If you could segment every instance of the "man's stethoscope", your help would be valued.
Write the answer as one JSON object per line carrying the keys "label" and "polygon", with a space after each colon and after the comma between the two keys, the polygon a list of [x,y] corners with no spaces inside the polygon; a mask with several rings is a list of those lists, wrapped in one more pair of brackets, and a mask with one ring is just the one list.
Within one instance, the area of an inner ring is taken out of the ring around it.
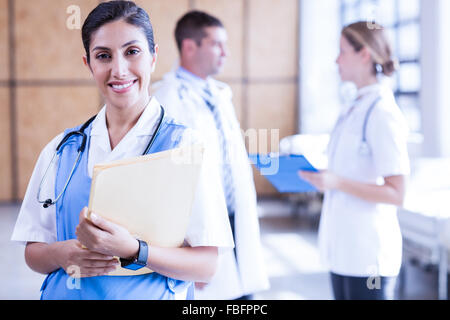
{"label": "man's stethoscope", "polygon": [[[45,209],[56,203],[64,193],[67,187],[78,164],[82,154],[85,150],[87,141],[87,136],[84,132],[87,127],[93,122],[97,115],[96,115],[91,118],[78,130],[70,132],[64,136],[64,137],[57,147],[51,161],[48,166],[40,183],[37,195],[37,201],[42,204]],[[40,200],[41,188],[46,177],[50,167],[54,161],[56,155],[60,153],[66,142],[73,136],[82,136],[82,141],[80,146],[78,149],[78,154],[73,166],[62,191],[60,193],[55,200],[48,199],[44,201]],[[159,132],[164,118],[165,112],[164,108],[160,105],[161,111],[161,115],[157,126],[145,150],[142,155],[146,155],[151,148]]]}

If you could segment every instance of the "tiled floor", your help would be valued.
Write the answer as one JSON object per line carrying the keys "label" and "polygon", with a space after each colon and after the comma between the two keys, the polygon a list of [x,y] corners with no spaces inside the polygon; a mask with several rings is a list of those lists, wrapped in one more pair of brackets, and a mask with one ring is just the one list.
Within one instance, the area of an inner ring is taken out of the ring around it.
{"label": "tiled floor", "polygon": [[271,286],[270,290],[260,293],[255,296],[256,299],[282,299],[317,300],[332,299],[331,289],[329,284],[327,271],[320,265],[316,242],[317,234],[314,227],[300,219],[297,219],[290,216],[278,217],[265,217],[261,219],[261,237],[267,269],[270,279]]}
{"label": "tiled floor", "polygon": [[30,270],[27,266],[24,259],[24,246],[10,241],[10,239],[15,223],[18,211],[18,206],[12,205],[0,205],[0,265],[0,299],[39,299],[40,295],[39,289],[45,277]]}
{"label": "tiled floor", "polygon": [[[271,286],[270,290],[256,294],[254,299],[272,299],[325,300],[332,299],[328,273],[319,263],[317,248],[317,220],[292,217],[289,210],[284,204],[264,201],[260,205],[260,209],[263,213],[261,220],[261,236],[267,268],[269,275]],[[44,277],[30,270],[24,261],[23,246],[13,243],[9,241],[15,222],[18,210],[18,205],[0,205],[0,299],[38,299],[40,295],[39,290]],[[436,299],[437,285],[437,277],[434,271],[426,272],[422,269],[407,264],[406,281],[407,285],[404,298],[411,299]]]}

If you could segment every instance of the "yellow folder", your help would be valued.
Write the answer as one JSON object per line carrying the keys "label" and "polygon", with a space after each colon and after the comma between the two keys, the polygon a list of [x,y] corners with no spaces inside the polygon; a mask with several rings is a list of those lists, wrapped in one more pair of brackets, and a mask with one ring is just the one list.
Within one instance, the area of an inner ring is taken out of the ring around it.
{"label": "yellow folder", "polygon": [[[200,173],[204,149],[200,144],[195,144],[184,147],[131,159],[121,160],[104,164],[98,164],[94,166],[93,176],[90,194],[88,220],[92,212],[112,222],[123,226],[135,237],[145,241],[151,246],[168,247],[181,247],[184,241],[190,217],[195,192]],[[108,275],[138,275],[152,272],[149,268],[144,268],[134,271],[119,267]]]}

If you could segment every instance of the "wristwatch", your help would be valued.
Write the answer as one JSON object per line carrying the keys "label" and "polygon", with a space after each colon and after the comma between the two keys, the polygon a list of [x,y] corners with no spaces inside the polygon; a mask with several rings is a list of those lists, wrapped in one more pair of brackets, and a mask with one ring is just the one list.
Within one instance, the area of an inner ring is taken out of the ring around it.
{"label": "wristwatch", "polygon": [[138,239],[139,245],[139,250],[137,256],[134,257],[134,259],[126,259],[120,258],[121,266],[123,268],[136,271],[146,266],[147,265],[148,253],[148,246],[146,242]]}

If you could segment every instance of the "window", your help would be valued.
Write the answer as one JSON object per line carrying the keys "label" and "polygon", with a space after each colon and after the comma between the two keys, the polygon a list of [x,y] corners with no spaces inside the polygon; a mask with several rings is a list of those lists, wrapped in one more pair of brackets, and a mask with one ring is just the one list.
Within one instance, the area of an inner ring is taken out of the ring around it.
{"label": "window", "polygon": [[393,79],[393,89],[398,103],[408,121],[409,126],[412,132],[418,133],[422,132],[421,113],[420,108],[419,97],[421,85],[420,50],[420,0],[341,0],[341,22],[342,26],[361,20],[376,21],[385,27],[387,31],[393,46],[394,54],[399,59],[400,67]]}

